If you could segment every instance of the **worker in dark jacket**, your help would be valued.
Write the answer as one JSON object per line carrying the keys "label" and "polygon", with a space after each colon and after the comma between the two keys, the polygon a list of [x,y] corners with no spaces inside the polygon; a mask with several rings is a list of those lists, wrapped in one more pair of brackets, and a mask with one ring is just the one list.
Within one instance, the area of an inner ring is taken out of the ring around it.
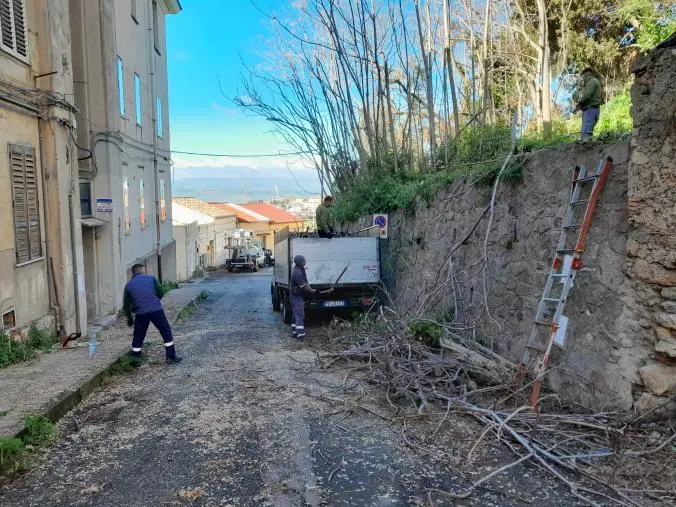
{"label": "worker in dark jacket", "polygon": [[592,139],[594,129],[600,117],[600,107],[603,101],[602,94],[602,86],[593,69],[588,67],[583,70],[581,74],[582,82],[582,88],[576,92],[574,98],[576,102],[576,109],[582,111],[581,141],[586,141]]}
{"label": "worker in dark jacket", "polygon": [[[144,340],[150,323],[156,327],[162,336],[164,342],[167,364],[178,363],[183,359],[177,356],[174,344],[171,327],[166,317],[160,300],[164,294],[159,281],[153,276],[145,274],[145,266],[141,264],[135,264],[132,268],[132,277],[125,286],[123,305],[124,311],[127,317],[129,327],[134,326],[131,355],[135,360],[134,365],[139,365]],[[132,312],[136,316],[135,321]]]}
{"label": "worker in dark jacket", "polygon": [[309,285],[305,269],[306,263],[306,259],[301,255],[295,255],[294,260],[295,266],[291,278],[291,292],[290,301],[293,314],[292,329],[293,336],[302,341],[306,335],[305,331],[304,320],[305,315],[304,308],[304,300],[303,296],[308,295],[315,294],[316,290]]}

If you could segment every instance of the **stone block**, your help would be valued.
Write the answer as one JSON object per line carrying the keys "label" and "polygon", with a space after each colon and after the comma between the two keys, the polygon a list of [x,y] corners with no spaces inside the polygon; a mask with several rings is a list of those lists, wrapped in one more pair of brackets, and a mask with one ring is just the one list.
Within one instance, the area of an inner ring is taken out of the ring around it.
{"label": "stone block", "polygon": [[671,358],[676,358],[676,341],[672,340],[661,340],[657,342],[655,347],[655,351],[659,353],[667,356]]}
{"label": "stone block", "polygon": [[657,396],[668,396],[676,394],[676,366],[660,363],[653,363],[640,368],[639,372],[644,385],[651,393]]}
{"label": "stone block", "polygon": [[662,289],[661,293],[662,297],[672,300],[676,300],[676,287],[667,287],[663,289]]}
{"label": "stone block", "polygon": [[668,328],[667,328],[660,326],[656,326],[655,331],[657,336],[657,340],[660,341],[668,341],[672,339],[673,337],[673,331]]}
{"label": "stone block", "polygon": [[666,312],[672,314],[676,314],[676,301],[666,301],[662,303],[661,302],[660,308]]}
{"label": "stone block", "polygon": [[665,313],[663,312],[657,314],[656,317],[659,324],[663,327],[671,329],[676,331],[676,314]]}
{"label": "stone block", "polygon": [[676,414],[676,400],[670,402],[665,405],[665,398],[657,396],[647,393],[643,393],[634,403],[634,408],[637,412],[642,413],[651,412],[651,416],[645,419],[642,419],[642,422],[646,422],[664,419],[672,417]]}

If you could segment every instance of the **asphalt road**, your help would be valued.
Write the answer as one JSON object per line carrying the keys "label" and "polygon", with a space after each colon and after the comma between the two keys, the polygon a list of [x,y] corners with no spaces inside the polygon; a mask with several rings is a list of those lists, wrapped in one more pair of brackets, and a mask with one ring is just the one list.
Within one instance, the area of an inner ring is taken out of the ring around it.
{"label": "asphalt road", "polygon": [[[476,427],[449,419],[435,438],[439,451],[433,454],[403,446],[402,424],[385,421],[373,414],[388,412],[386,407],[374,407],[373,413],[320,399],[342,395],[348,391],[378,389],[351,383],[343,371],[318,371],[314,364],[316,354],[312,342],[301,344],[291,338],[279,315],[272,312],[269,297],[270,271],[253,274],[215,274],[203,283],[210,296],[192,316],[174,326],[175,340],[184,360],[179,366],[165,366],[161,344],[151,344],[149,365],[109,381],[60,422],[60,440],[44,454],[35,468],[10,483],[0,494],[0,506],[105,506],[218,505],[242,506],[265,505],[527,505],[569,505],[573,504],[562,489],[526,467],[516,467],[469,500],[452,499],[442,491],[466,487],[468,475],[485,473],[481,465],[460,473],[456,466],[465,459],[453,447],[453,441],[472,442],[478,434]],[[498,449],[488,459],[490,466],[510,457]],[[429,433],[441,421],[439,417],[419,428]],[[414,439],[415,424],[408,425],[409,439]],[[323,331],[316,325],[308,331],[316,336]]]}

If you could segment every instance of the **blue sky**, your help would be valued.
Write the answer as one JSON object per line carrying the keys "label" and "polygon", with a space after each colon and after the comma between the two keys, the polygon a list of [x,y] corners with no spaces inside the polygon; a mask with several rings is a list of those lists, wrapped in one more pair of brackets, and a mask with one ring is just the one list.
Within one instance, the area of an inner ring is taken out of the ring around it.
{"label": "blue sky", "polygon": [[[249,0],[181,0],[183,11],[177,15],[167,16],[167,36],[171,146],[173,150],[214,153],[252,154],[294,151],[270,132],[272,126],[264,119],[245,115],[229,99],[241,92],[241,76],[245,69],[243,62],[248,66],[254,66],[262,60],[261,53],[266,50],[266,39],[269,33],[269,20],[254,7]],[[287,161],[297,172],[302,164],[296,157],[257,159],[217,159],[205,157],[194,157],[174,154],[176,178],[185,177],[180,170],[191,167],[214,168],[214,175],[221,175],[232,166],[243,166],[268,172],[272,177],[276,174],[288,176]],[[288,0],[257,0],[261,8],[268,12],[288,6]]]}

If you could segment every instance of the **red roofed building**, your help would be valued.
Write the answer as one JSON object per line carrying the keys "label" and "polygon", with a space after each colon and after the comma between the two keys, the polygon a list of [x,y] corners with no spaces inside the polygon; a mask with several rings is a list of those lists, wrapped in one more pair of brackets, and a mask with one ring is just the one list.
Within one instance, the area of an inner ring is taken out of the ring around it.
{"label": "red roofed building", "polygon": [[302,227],[303,219],[291,214],[284,210],[271,204],[262,202],[263,203],[252,203],[240,205],[240,206],[250,211],[267,217],[272,225],[281,225],[280,229],[288,225],[292,229]]}
{"label": "red roofed building", "polygon": [[270,221],[270,228],[273,244],[274,242],[274,233],[278,232],[286,227],[293,231],[298,231],[303,229],[304,223],[303,219],[292,214],[278,207],[268,203],[260,202],[262,203],[252,203],[240,205],[248,210],[266,216]]}
{"label": "red roofed building", "polygon": [[268,217],[247,209],[244,206],[228,202],[210,202],[209,204],[222,210],[228,213],[234,214],[237,220],[237,228],[246,230],[253,233],[255,239],[261,240],[265,248],[274,249],[274,234],[271,229],[271,221]]}

